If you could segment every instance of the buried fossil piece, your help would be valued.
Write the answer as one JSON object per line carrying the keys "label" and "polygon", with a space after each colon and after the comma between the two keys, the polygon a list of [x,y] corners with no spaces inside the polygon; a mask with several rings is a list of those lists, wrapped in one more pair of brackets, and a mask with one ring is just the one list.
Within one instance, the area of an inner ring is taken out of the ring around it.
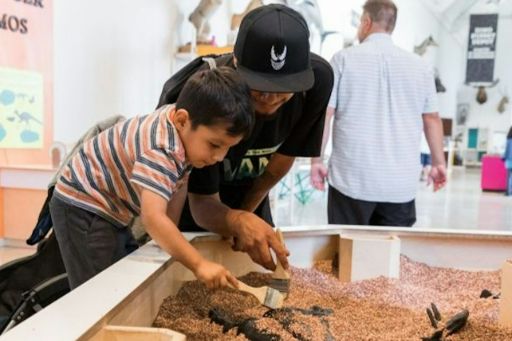
{"label": "buried fossil piece", "polygon": [[334,337],[329,329],[329,323],[324,317],[333,314],[332,309],[326,309],[316,306],[307,309],[288,307],[268,310],[260,318],[234,318],[220,308],[214,308],[210,310],[209,315],[211,321],[223,326],[223,333],[227,333],[234,328],[237,330],[237,334],[241,334],[251,341],[274,340],[281,340],[281,336],[278,332],[271,332],[272,324],[278,325],[274,321],[295,339],[302,341],[307,341],[320,336],[323,341],[335,341]]}
{"label": "buried fossil piece", "polygon": [[427,314],[431,324],[433,328],[436,328],[436,331],[429,337],[423,337],[422,340],[425,341],[432,341],[443,340],[447,336],[451,335],[457,332],[463,328],[466,324],[468,320],[469,316],[469,312],[466,308],[451,317],[445,324],[437,307],[434,303],[431,303],[431,307],[426,309]]}
{"label": "buried fossil piece", "polygon": [[494,294],[490,291],[486,289],[483,289],[480,295],[480,298],[487,298],[492,297],[494,299],[499,299],[501,295],[501,293]]}

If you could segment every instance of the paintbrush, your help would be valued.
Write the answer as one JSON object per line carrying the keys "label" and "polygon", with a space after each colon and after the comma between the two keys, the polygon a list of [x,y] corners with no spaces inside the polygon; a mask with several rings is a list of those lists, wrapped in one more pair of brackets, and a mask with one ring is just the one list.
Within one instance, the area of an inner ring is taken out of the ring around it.
{"label": "paintbrush", "polygon": [[253,287],[246,284],[238,280],[238,288],[236,288],[230,284],[228,284],[231,288],[239,290],[251,294],[257,298],[260,303],[272,309],[276,309],[282,307],[284,301],[284,297],[282,293],[275,289],[271,288],[267,286],[257,287]]}
{"label": "paintbrush", "polygon": [[[289,271],[285,270],[277,257],[276,260],[276,268],[272,275],[272,278],[269,284],[269,286],[281,292],[286,298],[289,292],[290,280],[290,275]],[[278,239],[281,244],[286,248],[281,230],[278,228],[275,232]]]}

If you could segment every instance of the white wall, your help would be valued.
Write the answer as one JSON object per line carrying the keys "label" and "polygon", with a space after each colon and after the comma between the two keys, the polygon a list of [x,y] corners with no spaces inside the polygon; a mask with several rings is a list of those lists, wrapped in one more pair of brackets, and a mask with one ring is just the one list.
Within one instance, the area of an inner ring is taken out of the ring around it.
{"label": "white wall", "polygon": [[[505,92],[512,99],[512,69],[509,64],[512,57],[512,41],[509,36],[512,29],[512,5],[505,2],[499,6],[481,1],[475,4],[471,9],[455,22],[451,30],[444,30],[441,35],[439,52],[437,62],[439,66],[441,76],[448,90],[446,94],[441,97],[441,108],[446,116],[455,118],[457,103],[466,103],[470,104],[469,115],[462,131],[464,135],[463,145],[465,149],[467,141],[467,128],[483,128],[488,130],[488,152],[497,152],[495,146],[501,143],[501,137],[498,138],[500,132],[503,134],[507,132],[512,122],[512,112],[510,103],[504,113],[498,113],[497,106]],[[494,79],[499,78],[500,82],[496,87],[486,89],[488,99],[485,104],[477,103],[476,98],[477,88],[464,85],[470,14],[498,13],[499,11]]]}
{"label": "white wall", "polygon": [[[437,37],[442,29],[436,19],[424,6],[420,0],[394,0],[399,10],[396,27],[393,36],[393,42],[404,49],[412,52],[414,45],[417,45],[430,35]],[[357,30],[351,26],[351,15],[352,11],[362,14],[362,6],[366,0],[346,0],[342,1],[332,0],[318,0],[319,5],[322,13],[326,30],[338,31],[342,33],[334,43],[328,41],[323,54],[329,60],[333,53],[341,49],[343,42],[342,38],[350,40],[355,38]]]}
{"label": "white wall", "polygon": [[[144,1],[140,0],[83,1],[69,0],[55,2],[54,19],[55,90],[54,139],[71,144],[89,127],[97,121],[114,114],[132,115],[151,111],[156,105],[163,83],[170,76],[176,46],[187,42],[191,35],[191,26],[187,20],[188,15],[199,1],[161,0]],[[441,78],[448,91],[439,95],[441,116],[455,117],[458,92],[464,81],[466,47],[469,15],[458,26],[456,32],[452,32],[427,9],[420,0],[396,0],[399,11],[397,26],[392,38],[396,44],[409,51],[431,34],[441,47],[430,49],[425,57],[439,68]],[[360,13],[364,0],[318,0],[326,30],[341,31],[336,35],[330,36],[325,43],[322,54],[328,59],[343,46],[343,39],[353,39],[357,31],[351,25],[351,11]],[[512,90],[512,68],[507,66],[512,48],[512,42],[507,33],[512,30],[511,16],[499,19],[498,36],[498,54],[496,62],[496,73],[502,79],[501,84]],[[249,0],[224,0],[224,3],[211,20],[212,30],[218,44],[222,45],[228,40],[230,16],[234,13],[240,13],[245,7]]]}
{"label": "white wall", "polygon": [[174,27],[177,21],[178,12],[173,1],[163,0],[111,0],[107,1],[93,0],[87,1],[67,0],[54,2],[54,70],[55,74],[54,87],[54,139],[68,143],[74,142],[82,133],[99,120],[115,114],[131,115],[150,112],[156,106],[163,82],[169,77],[171,61],[171,48],[174,44]]}

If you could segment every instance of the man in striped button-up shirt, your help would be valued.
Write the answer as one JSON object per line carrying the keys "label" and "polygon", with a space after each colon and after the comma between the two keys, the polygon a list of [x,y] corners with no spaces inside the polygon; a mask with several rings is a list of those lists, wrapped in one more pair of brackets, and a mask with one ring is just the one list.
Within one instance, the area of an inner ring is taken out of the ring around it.
{"label": "man in striped button-up shirt", "polygon": [[324,146],[328,139],[330,119],[334,116],[333,131],[333,148],[327,171],[320,158],[312,159],[311,180],[316,188],[323,189],[325,177],[329,182],[328,213],[329,223],[344,224],[400,226],[412,226],[416,220],[414,200],[420,171],[419,152],[421,134],[423,129],[431,151],[432,163],[429,178],[434,184],[434,190],[440,189],[446,181],[442,125],[438,112],[433,72],[419,57],[395,46],[390,38],[396,22],[397,9],[391,0],[370,0],[365,3],[358,34],[361,45],[343,50],[334,55],[331,62],[335,77],[334,85],[327,111],[326,125],[324,131]]}

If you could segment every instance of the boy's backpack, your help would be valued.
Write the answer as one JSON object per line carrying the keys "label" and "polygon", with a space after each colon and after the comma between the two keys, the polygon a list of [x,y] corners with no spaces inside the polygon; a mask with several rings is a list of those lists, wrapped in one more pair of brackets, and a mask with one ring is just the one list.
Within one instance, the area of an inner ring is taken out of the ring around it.
{"label": "boy's backpack", "polygon": [[69,287],[57,239],[53,233],[47,236],[53,226],[49,208],[49,204],[53,195],[54,187],[60,175],[70,160],[80,149],[84,142],[126,118],[118,115],[99,122],[87,131],[75,145],[49,184],[47,197],[42,207],[35,227],[31,235],[27,240],[27,244],[32,245],[37,244],[37,251],[32,255],[14,260],[0,267],[0,335],[32,315],[69,291]]}
{"label": "boy's backpack", "polygon": [[209,54],[209,55],[197,57],[190,62],[184,67],[174,74],[173,73],[172,77],[165,82],[159,101],[157,108],[159,108],[164,105],[176,103],[178,96],[187,80],[194,74],[204,66],[208,64],[207,60],[208,58],[213,59],[219,57],[224,57],[228,58],[231,54],[218,55],[214,54]]}

